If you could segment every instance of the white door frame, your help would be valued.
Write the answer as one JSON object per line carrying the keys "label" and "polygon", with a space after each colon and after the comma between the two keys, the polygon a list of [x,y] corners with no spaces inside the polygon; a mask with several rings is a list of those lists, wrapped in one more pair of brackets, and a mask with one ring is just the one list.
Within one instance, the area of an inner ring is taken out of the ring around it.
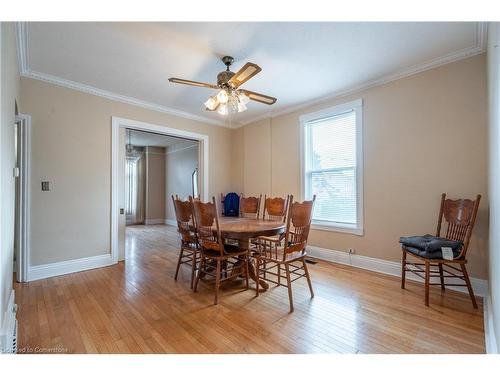
{"label": "white door frame", "polygon": [[18,220],[19,230],[19,236],[18,240],[19,246],[19,250],[16,261],[16,281],[21,282],[26,282],[30,280],[29,274],[30,266],[30,200],[30,174],[31,152],[31,115],[19,114],[16,117],[16,122],[19,122],[21,127],[19,145],[20,145],[19,176],[20,181],[19,188],[19,197],[20,205],[19,210],[16,214],[16,220]]}
{"label": "white door frame", "polygon": [[196,133],[164,126],[112,116],[112,135],[111,186],[111,253],[112,263],[118,263],[119,235],[119,221],[120,209],[118,200],[120,184],[118,180],[119,172],[119,162],[120,164],[119,151],[120,141],[119,136],[121,128],[140,130],[152,132],[160,134],[180,137],[199,141],[203,157],[201,168],[202,186],[202,197],[206,202],[208,199],[208,188],[209,144],[209,136],[204,134]]}

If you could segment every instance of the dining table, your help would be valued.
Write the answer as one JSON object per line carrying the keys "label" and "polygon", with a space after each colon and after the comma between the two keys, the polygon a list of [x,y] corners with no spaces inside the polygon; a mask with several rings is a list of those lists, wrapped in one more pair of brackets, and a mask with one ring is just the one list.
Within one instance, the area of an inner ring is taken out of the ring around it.
{"label": "dining table", "polygon": [[[240,248],[243,249],[249,249],[251,239],[261,236],[272,236],[279,235],[285,232],[285,223],[282,221],[278,221],[259,219],[255,218],[235,217],[223,216],[219,218],[219,224],[221,235],[224,239],[228,239],[237,240]],[[249,277],[256,282],[256,271],[252,262],[249,262]],[[269,284],[260,278],[259,285],[265,290],[269,289]]]}

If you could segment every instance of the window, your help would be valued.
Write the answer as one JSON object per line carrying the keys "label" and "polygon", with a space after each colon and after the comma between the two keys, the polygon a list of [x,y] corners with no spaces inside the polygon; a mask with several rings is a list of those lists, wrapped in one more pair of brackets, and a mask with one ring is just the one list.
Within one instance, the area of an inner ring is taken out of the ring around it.
{"label": "window", "polygon": [[363,194],[362,177],[362,100],[352,102],[305,115],[300,117],[302,136],[302,192],[304,199],[310,199],[316,194],[316,201],[313,216],[312,228],[346,232],[363,235],[362,198]]}

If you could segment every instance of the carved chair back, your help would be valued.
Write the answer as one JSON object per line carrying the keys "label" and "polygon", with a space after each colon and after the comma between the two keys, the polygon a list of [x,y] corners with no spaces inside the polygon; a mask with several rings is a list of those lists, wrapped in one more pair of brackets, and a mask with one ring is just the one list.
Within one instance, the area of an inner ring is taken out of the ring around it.
{"label": "carved chair back", "polygon": [[287,213],[288,203],[290,197],[288,194],[285,199],[280,197],[267,197],[265,194],[263,214],[263,219],[268,220],[281,221],[285,222]]}
{"label": "carved chair back", "polygon": [[[443,237],[452,240],[463,242],[463,245],[460,257],[465,257],[466,255],[476,218],[481,195],[477,195],[476,200],[464,199],[458,199],[456,200],[446,199],[446,195],[444,192],[442,195],[440,211],[439,215],[436,235],[439,237]],[[446,224],[446,232],[440,233],[444,224]],[[445,223],[442,222],[444,218]]]}
{"label": "carved chair back", "polygon": [[240,217],[251,218],[259,219],[260,214],[260,206],[262,195],[259,195],[259,197],[245,197],[241,193],[240,200]]}
{"label": "carved chair back", "polygon": [[218,216],[218,212],[215,197],[213,197],[211,202],[207,202],[205,203],[200,200],[191,200],[193,207],[196,231],[199,242],[202,249],[219,252],[222,257],[224,254],[224,248],[220,231]]}
{"label": "carved chair back", "polygon": [[287,221],[287,227],[285,236],[284,255],[284,259],[289,254],[296,252],[304,252],[306,247],[311,223],[314,204],[316,196],[314,195],[312,200],[301,202],[293,202],[293,196],[290,196],[290,204],[289,213]]}
{"label": "carved chair back", "polygon": [[193,206],[191,201],[182,201],[176,194],[175,198],[172,194],[172,200],[176,217],[178,232],[183,243],[183,244],[196,243],[197,241],[195,232],[193,232],[194,225]]}

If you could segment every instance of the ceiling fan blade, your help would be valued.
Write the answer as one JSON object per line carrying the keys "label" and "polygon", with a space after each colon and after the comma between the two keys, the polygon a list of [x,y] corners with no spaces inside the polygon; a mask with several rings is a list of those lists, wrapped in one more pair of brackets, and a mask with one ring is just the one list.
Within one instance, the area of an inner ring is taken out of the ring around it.
{"label": "ceiling fan blade", "polygon": [[219,88],[217,86],[217,85],[206,83],[188,80],[177,78],[169,78],[168,81],[174,83],[189,85],[199,87],[203,87],[215,89]]}
{"label": "ceiling fan blade", "polygon": [[276,98],[265,95],[258,93],[242,89],[241,91],[249,97],[249,99],[262,103],[270,105],[274,104],[277,100]]}
{"label": "ceiling fan blade", "polygon": [[230,84],[235,88],[239,87],[241,85],[250,79],[257,74],[262,70],[258,65],[254,64],[255,63],[248,62],[237,72],[235,74],[229,81]]}

